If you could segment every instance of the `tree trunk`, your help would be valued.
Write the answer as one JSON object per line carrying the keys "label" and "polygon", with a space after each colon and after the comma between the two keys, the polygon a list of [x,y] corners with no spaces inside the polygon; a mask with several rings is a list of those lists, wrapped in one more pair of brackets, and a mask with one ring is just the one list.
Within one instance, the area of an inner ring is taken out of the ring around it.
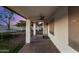
{"label": "tree trunk", "polygon": [[8,25],[8,30],[10,30],[10,25],[8,23],[7,27]]}
{"label": "tree trunk", "polygon": [[9,18],[9,22],[7,26],[8,26],[8,30],[10,30],[10,20]]}

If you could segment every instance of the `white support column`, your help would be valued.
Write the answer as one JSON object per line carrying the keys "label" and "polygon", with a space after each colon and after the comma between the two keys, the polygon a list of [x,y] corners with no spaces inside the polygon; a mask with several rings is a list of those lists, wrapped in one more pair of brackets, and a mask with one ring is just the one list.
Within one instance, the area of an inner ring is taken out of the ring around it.
{"label": "white support column", "polygon": [[36,33],[36,23],[34,21],[33,26],[33,34],[35,37]]}
{"label": "white support column", "polygon": [[32,22],[28,19],[26,21],[26,43],[30,43],[30,39],[31,35],[30,33],[31,33],[30,27],[31,27],[30,23]]}
{"label": "white support column", "polygon": [[43,34],[46,35],[48,34],[48,24],[47,26],[45,22],[43,25]]}

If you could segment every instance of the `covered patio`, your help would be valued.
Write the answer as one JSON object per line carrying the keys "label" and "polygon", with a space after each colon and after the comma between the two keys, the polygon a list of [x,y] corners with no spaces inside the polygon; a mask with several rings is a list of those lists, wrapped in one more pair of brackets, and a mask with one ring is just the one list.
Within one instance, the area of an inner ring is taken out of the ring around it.
{"label": "covered patio", "polygon": [[[70,41],[69,43],[69,40],[68,29],[69,31],[68,26],[69,28],[68,24],[69,20],[68,22],[68,7],[64,6],[64,7],[48,6],[6,6],[8,7],[4,7],[12,11],[25,18],[26,18],[26,37],[25,44],[22,49],[18,51],[21,53],[25,53],[23,52],[32,53],[41,53],[39,52],[44,53],[52,53],[67,52],[65,53],[70,52],[75,52],[73,53],[78,52],[70,46],[69,45]],[[40,26],[39,22],[43,22],[42,23],[41,27],[38,26],[39,24]],[[41,28],[41,31],[38,31],[40,30],[36,28],[38,27]],[[38,32],[43,32],[40,34],[38,34]],[[37,24],[38,22],[38,25]]]}

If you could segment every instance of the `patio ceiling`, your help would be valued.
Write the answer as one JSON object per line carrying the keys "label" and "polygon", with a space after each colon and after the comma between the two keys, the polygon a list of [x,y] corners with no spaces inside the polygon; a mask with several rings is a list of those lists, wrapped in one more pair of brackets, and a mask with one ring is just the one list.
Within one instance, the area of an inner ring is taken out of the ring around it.
{"label": "patio ceiling", "polygon": [[53,6],[9,6],[7,7],[13,10],[23,16],[30,19],[31,20],[35,20],[35,21],[39,19],[40,15],[45,16],[45,19],[49,19],[48,18],[52,13],[53,15],[57,7]]}

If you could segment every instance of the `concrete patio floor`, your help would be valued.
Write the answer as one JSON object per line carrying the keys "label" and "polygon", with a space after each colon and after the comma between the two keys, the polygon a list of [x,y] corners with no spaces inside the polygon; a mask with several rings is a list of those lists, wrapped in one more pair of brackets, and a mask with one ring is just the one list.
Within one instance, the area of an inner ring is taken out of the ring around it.
{"label": "concrete patio floor", "polygon": [[43,35],[36,35],[38,36],[33,36],[31,39],[31,43],[29,44],[24,45],[23,48],[18,52],[21,53],[59,53],[58,49],[56,48],[54,44],[53,44],[49,38],[44,38]]}

